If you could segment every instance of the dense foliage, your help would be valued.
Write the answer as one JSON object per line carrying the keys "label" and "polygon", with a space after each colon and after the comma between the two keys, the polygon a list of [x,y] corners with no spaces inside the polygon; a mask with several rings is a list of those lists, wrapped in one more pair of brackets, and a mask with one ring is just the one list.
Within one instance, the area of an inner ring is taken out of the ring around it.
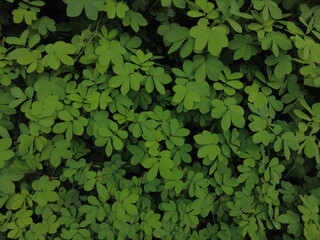
{"label": "dense foliage", "polygon": [[319,153],[320,107],[319,95],[320,79],[320,5],[314,0],[105,0],[0,0],[0,239],[52,240],[71,239],[157,239],[194,240],[217,239],[228,240],[299,239],[318,240],[320,235],[319,207],[320,203],[320,157]]}

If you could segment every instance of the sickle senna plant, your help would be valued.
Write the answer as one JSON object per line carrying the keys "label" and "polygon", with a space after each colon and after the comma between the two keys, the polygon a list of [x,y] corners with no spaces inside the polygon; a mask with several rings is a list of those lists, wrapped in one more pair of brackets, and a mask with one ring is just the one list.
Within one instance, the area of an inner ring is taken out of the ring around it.
{"label": "sickle senna plant", "polygon": [[320,8],[317,1],[309,0],[120,0],[0,0],[0,239],[42,240],[83,239],[202,239],[255,239],[318,240],[320,232],[319,208],[320,202],[320,156],[319,152],[320,108],[318,92],[320,85]]}

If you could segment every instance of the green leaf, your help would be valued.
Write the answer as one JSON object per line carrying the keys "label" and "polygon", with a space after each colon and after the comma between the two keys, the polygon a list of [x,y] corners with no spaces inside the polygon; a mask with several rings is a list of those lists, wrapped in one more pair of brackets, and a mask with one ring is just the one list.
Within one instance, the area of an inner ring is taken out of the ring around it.
{"label": "green leaf", "polygon": [[316,143],[315,144],[315,140],[314,137],[310,136],[309,136],[306,138],[304,150],[305,155],[309,158],[312,158],[319,154],[319,149]]}
{"label": "green leaf", "polygon": [[280,48],[286,51],[291,49],[292,47],[292,43],[290,39],[284,34],[280,32],[275,31],[267,34],[265,38],[262,41],[261,46],[263,50],[271,49],[273,53],[276,57],[278,57],[280,52],[279,53],[279,48]]}
{"label": "green leaf", "polygon": [[243,58],[245,60],[249,60],[252,56],[256,55],[258,51],[257,50],[253,44],[253,42],[254,38],[251,35],[247,34],[243,35],[239,34],[237,34],[233,37],[235,38],[231,41],[230,42],[228,47],[233,50],[235,50],[234,54],[233,55],[234,60],[238,60],[241,58]]}
{"label": "green leaf", "polygon": [[195,26],[190,29],[190,33],[189,33],[191,37],[195,38],[195,45],[194,47],[196,51],[202,51],[208,44],[208,49],[211,54],[215,56],[219,56],[223,48],[228,46],[228,43],[227,32],[225,28],[221,26],[216,26],[211,28],[207,27],[207,23],[203,21],[199,21],[199,25]]}
{"label": "green leaf", "polygon": [[150,182],[155,179],[158,173],[159,166],[157,162],[156,164],[153,165],[151,169],[147,172],[147,178],[148,182]]}
{"label": "green leaf", "polygon": [[228,46],[228,39],[226,35],[226,30],[222,27],[213,27],[211,30],[210,36],[208,40],[208,49],[211,54],[215,56],[219,56],[223,48]]}
{"label": "green leaf", "polygon": [[53,44],[50,44],[46,45],[45,49],[47,53],[47,54],[43,59],[44,66],[45,65],[49,66],[53,69],[56,70],[60,67],[61,61],[63,64],[70,65],[74,65],[74,61],[69,55],[74,53],[76,51],[76,47],[73,45],[62,41],[58,41]]}
{"label": "green leaf", "polygon": [[211,160],[215,160],[217,156],[221,153],[221,150],[217,144],[218,144],[219,139],[218,135],[205,130],[200,134],[194,136],[194,139],[198,144],[203,145],[198,151],[198,157],[203,158],[207,157]]}
{"label": "green leaf", "polygon": [[173,161],[170,159],[165,158],[161,158],[158,166],[159,167],[159,171],[162,178],[163,177],[165,179],[170,179],[172,174],[171,169],[174,165]]}
{"label": "green leaf", "polygon": [[19,88],[18,87],[14,87],[10,89],[12,95],[17,98],[24,98],[25,100],[26,96],[23,91]]}
{"label": "green leaf", "polygon": [[262,16],[264,21],[266,21],[268,20],[270,15],[275,19],[281,19],[282,17],[282,12],[281,10],[276,3],[271,0],[262,1],[258,0],[253,2],[254,4],[254,8],[258,10],[262,10]]}
{"label": "green leaf", "polygon": [[109,199],[110,196],[108,191],[104,185],[103,185],[99,182],[97,182],[96,185],[97,191],[100,198],[101,196],[101,198],[106,200]]}
{"label": "green leaf", "polygon": [[294,212],[290,210],[288,210],[286,214],[281,214],[275,219],[281,223],[288,224],[288,232],[292,234],[297,237],[300,236],[300,235],[302,231],[302,227],[301,227],[299,215]]}
{"label": "green leaf", "polygon": [[12,11],[13,18],[13,22],[16,23],[20,23],[24,20],[27,25],[31,25],[33,21],[37,19],[36,12],[34,11],[28,11],[27,9],[18,7]]}
{"label": "green leaf", "polygon": [[207,27],[207,23],[199,22],[199,25],[191,28],[189,33],[191,37],[195,38],[195,42],[194,49],[198,51],[202,51],[206,46],[208,42],[210,35],[210,29],[211,28]]}
{"label": "green leaf", "polygon": [[231,115],[228,111],[223,117],[221,120],[221,125],[223,130],[225,131],[229,129],[231,124],[231,116],[229,115]]}
{"label": "green leaf", "polygon": [[68,0],[67,3],[67,15],[70,17],[76,17],[80,15],[84,9],[87,17],[92,20],[97,20],[98,15],[98,11],[102,10],[103,2],[105,1],[101,0]]}
{"label": "green leaf", "polygon": [[130,10],[129,10],[126,15],[122,22],[124,26],[128,26],[130,25],[132,29],[136,32],[138,32],[140,28],[140,26],[147,26],[148,22],[147,21],[143,16],[141,13]]}
{"label": "green leaf", "polygon": [[240,24],[234,20],[230,18],[227,18],[227,20],[231,26],[236,32],[241,33],[242,33],[242,28]]}
{"label": "green leaf", "polygon": [[126,52],[125,48],[121,45],[119,41],[114,40],[108,41],[107,39],[103,38],[99,41],[99,46],[95,48],[95,52],[99,57],[99,64],[104,67],[103,71],[98,70],[100,71],[98,72],[103,73],[108,70],[110,63],[111,62],[116,65],[122,65],[123,63],[123,56]]}

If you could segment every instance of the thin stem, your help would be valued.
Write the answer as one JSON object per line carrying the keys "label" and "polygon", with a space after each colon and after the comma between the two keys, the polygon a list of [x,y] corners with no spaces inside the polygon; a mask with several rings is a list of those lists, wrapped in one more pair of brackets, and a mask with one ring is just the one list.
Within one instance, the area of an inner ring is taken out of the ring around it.
{"label": "thin stem", "polygon": [[253,6],[253,5],[252,1],[249,7],[246,12],[247,13],[250,11]]}
{"label": "thin stem", "polygon": [[201,8],[192,2],[188,0],[186,0],[186,2],[198,9]]}
{"label": "thin stem", "polygon": [[290,169],[286,174],[284,177],[285,180],[287,177],[293,170],[296,166],[296,161],[294,161],[294,163],[292,167]]}
{"label": "thin stem", "polygon": [[149,11],[161,0],[158,0],[154,2],[154,4],[147,10]]}
{"label": "thin stem", "polygon": [[52,179],[53,177],[53,176],[58,167],[55,167],[55,168],[52,173],[51,176]]}
{"label": "thin stem", "polygon": [[[100,15],[95,31],[92,36],[82,47],[79,53],[73,60],[75,63],[77,59],[81,56],[84,51],[86,46],[97,36],[98,36],[98,30],[102,15]],[[60,72],[64,69],[69,67],[71,66],[65,66],[60,69],[56,70],[54,74],[53,73],[53,77],[54,77]]]}

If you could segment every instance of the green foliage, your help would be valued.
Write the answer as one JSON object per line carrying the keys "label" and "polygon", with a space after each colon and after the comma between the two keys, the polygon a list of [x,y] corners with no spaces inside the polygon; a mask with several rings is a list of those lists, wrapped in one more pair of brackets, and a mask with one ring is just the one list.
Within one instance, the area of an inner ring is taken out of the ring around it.
{"label": "green foliage", "polygon": [[65,64],[66,65],[73,65],[74,63],[73,59],[69,56],[68,55],[72,54],[75,52],[76,48],[71,44],[66,43],[62,41],[58,41],[53,44],[50,44],[46,45],[45,50],[48,54],[44,56],[43,60],[44,66],[48,66],[53,69],[56,70],[59,68],[61,63]]}
{"label": "green foliage", "polygon": [[10,148],[12,144],[12,140],[8,132],[4,127],[0,126],[0,137],[1,135],[0,144],[0,164],[0,168],[2,168],[7,164],[5,164],[7,160],[11,159],[14,155],[14,153]]}
{"label": "green foliage", "polygon": [[103,1],[102,0],[96,1],[82,0],[78,1],[74,0],[68,0],[67,3],[67,9],[66,7],[67,15],[70,17],[76,17],[80,15],[84,9],[86,15],[89,19],[93,20],[97,20],[98,15],[98,11],[101,10],[101,9],[103,5]]}
{"label": "green foliage", "polygon": [[208,47],[208,51],[214,56],[218,56],[221,52],[223,48],[228,46],[228,39],[226,35],[226,29],[221,26],[217,26],[210,28],[207,25],[209,24],[208,20],[207,20],[203,18],[199,20],[198,25],[191,28],[189,33],[191,37],[195,38],[195,42],[194,49],[196,51],[202,51],[207,45]]}
{"label": "green foliage", "polygon": [[211,116],[216,119],[218,119],[222,118],[221,121],[221,126],[224,132],[230,128],[231,123],[235,126],[239,128],[243,128],[245,124],[245,120],[243,116],[244,115],[244,111],[242,107],[236,104],[237,102],[235,98],[229,97],[231,98],[227,98],[223,101],[218,99],[214,99],[212,100],[212,104],[214,107],[211,113]]}
{"label": "green foliage", "polygon": [[320,8],[316,1],[299,0],[157,0],[62,0],[52,1],[30,0],[0,0],[0,239],[38,240],[87,239],[162,239],[166,240],[209,239],[235,240],[292,239],[318,240],[320,233],[319,207],[320,203],[320,140],[320,104],[317,90],[320,86]]}
{"label": "green foliage", "polygon": [[35,202],[40,206],[46,206],[48,202],[54,202],[58,200],[59,200],[59,196],[57,192],[55,191],[54,191],[60,184],[61,183],[57,180],[50,181],[49,177],[48,176],[44,176],[34,181],[33,180],[32,187],[35,192],[33,196]]}

